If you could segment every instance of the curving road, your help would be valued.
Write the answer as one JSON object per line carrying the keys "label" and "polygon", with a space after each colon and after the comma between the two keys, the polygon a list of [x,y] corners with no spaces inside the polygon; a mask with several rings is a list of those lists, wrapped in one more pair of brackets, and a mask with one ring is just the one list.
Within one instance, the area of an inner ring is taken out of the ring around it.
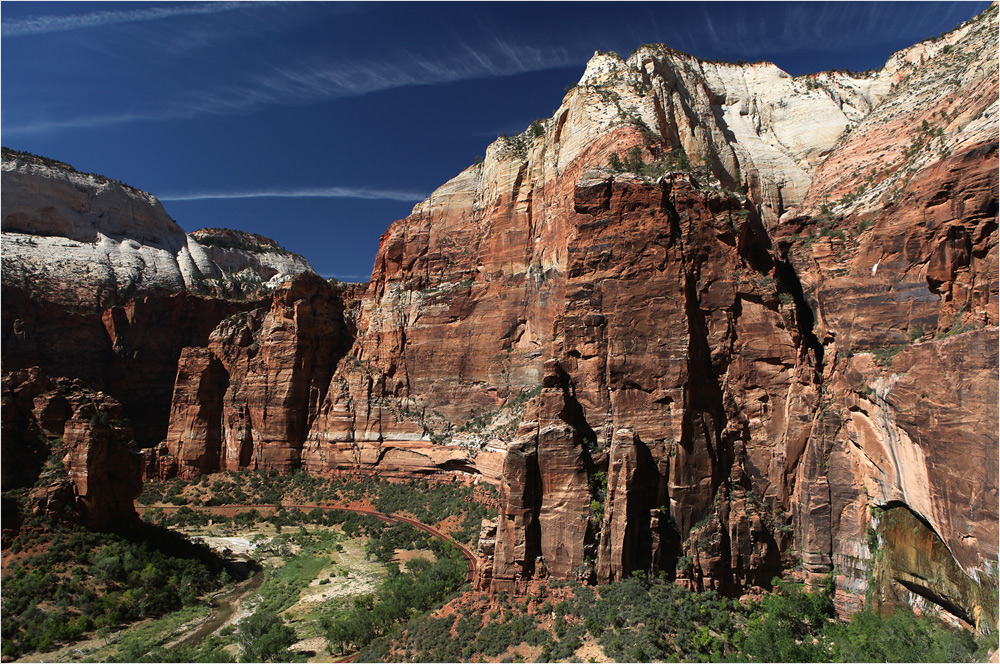
{"label": "curving road", "polygon": [[[374,516],[388,523],[402,522],[424,531],[440,539],[453,543],[466,559],[468,566],[468,579],[471,583],[478,569],[479,561],[475,554],[470,548],[434,527],[405,516],[385,514],[374,510],[333,505],[281,504],[285,508],[295,508],[303,511],[318,508],[324,510],[338,510],[347,511]],[[247,509],[274,508],[274,504],[230,504],[215,506],[186,506],[195,511],[205,511],[210,512],[223,509]],[[175,511],[181,507],[173,505],[159,506],[135,506],[140,515],[146,510],[153,509],[159,509],[163,511]]]}
{"label": "curving road", "polygon": [[[400,522],[405,523],[455,545],[467,561],[468,568],[467,581],[472,582],[478,569],[479,562],[477,557],[471,549],[438,529],[411,518],[398,515],[391,515],[368,509],[330,505],[282,504],[283,508],[295,508],[301,510],[311,510],[317,508],[325,510],[341,510],[374,516],[388,523]],[[220,621],[215,609],[213,613],[202,628],[182,639],[182,643],[200,640],[220,627],[224,620]],[[193,510],[210,512],[223,509],[245,509],[274,508],[274,504],[236,504],[234,505],[204,506],[186,506]],[[165,506],[136,506],[136,510],[141,514],[146,510],[158,508],[164,511],[175,511],[182,506],[167,505]],[[343,662],[354,662],[358,656],[358,652],[337,661]],[[244,592],[256,586],[248,586]]]}

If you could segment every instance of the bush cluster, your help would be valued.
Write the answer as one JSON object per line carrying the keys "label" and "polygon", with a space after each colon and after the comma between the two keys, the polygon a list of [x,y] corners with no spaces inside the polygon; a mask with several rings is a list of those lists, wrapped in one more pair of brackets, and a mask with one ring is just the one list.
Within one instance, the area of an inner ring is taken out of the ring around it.
{"label": "bush cluster", "polygon": [[616,151],[609,156],[609,168],[616,173],[629,172],[635,175],[655,178],[670,172],[691,172],[692,168],[688,156],[682,147],[665,153],[659,158],[650,163],[643,162],[642,149],[638,146],[633,146],[623,159]]}
{"label": "bush cluster", "polygon": [[[358,479],[325,479],[312,476],[302,471],[282,475],[274,471],[259,471],[251,473],[227,473],[202,476],[193,486],[176,479],[165,482],[147,481],[137,502],[147,505],[163,502],[184,506],[203,490],[211,491],[211,497],[202,502],[211,506],[251,504],[262,505],[280,505],[283,498],[297,502],[334,502],[369,501],[377,511],[389,514],[404,513],[423,523],[434,525],[456,516],[461,517],[461,524],[453,536],[464,543],[475,544],[483,518],[496,518],[497,508],[485,505],[475,497],[475,488],[454,482],[440,483],[417,480],[389,482],[369,476]],[[149,518],[164,525],[204,525],[209,517],[180,509],[173,515],[158,515],[154,512]],[[350,523],[356,516],[333,515],[329,511],[319,510],[311,521],[297,514],[289,525],[304,523],[324,523],[332,525],[346,518]],[[212,515],[215,523],[223,523],[226,519]],[[490,493],[495,496],[495,489],[489,488]],[[291,509],[284,514],[294,514]]]}
{"label": "bush cluster", "polygon": [[45,652],[60,642],[73,641],[92,629],[111,628],[146,617],[158,616],[196,602],[199,595],[218,587],[225,581],[223,562],[206,547],[164,529],[147,525],[127,537],[109,533],[96,533],[76,528],[55,529],[46,535],[45,550],[4,566],[2,617],[3,655],[14,657],[30,651]]}
{"label": "bush cluster", "polygon": [[619,582],[594,588],[572,584],[573,599],[536,607],[539,616],[554,617],[543,625],[527,612],[527,604],[510,606],[501,598],[501,612],[493,611],[486,616],[467,606],[462,613],[441,618],[419,617],[361,653],[370,661],[466,661],[476,658],[492,662],[509,648],[523,643],[543,646],[538,661],[574,660],[576,651],[587,636],[598,641],[606,655],[616,661],[890,661],[966,662],[980,660],[994,643],[986,638],[980,642],[967,630],[949,628],[940,621],[901,610],[883,617],[870,610],[859,611],[848,622],[835,618],[832,579],[819,592],[808,592],[796,584],[777,581],[775,592],[747,605],[711,592],[689,592],[664,579],[653,580],[637,575]]}
{"label": "bush cluster", "polygon": [[108,658],[108,662],[137,663],[187,663],[194,662],[217,663],[229,663],[235,661],[228,651],[224,649],[225,644],[220,637],[213,635],[196,645],[183,644],[167,648],[162,645],[151,646],[138,640],[132,641],[124,646],[120,646],[116,654]]}
{"label": "bush cluster", "polygon": [[520,134],[513,136],[509,136],[504,132],[499,138],[501,145],[498,151],[498,155],[502,158],[509,157],[521,160],[526,159],[530,140],[526,134]]}
{"label": "bush cluster", "polygon": [[[376,593],[355,598],[353,605],[349,610],[331,619],[326,627],[330,646],[342,653],[349,647],[362,648],[390,631],[396,625],[407,621],[415,614],[422,613],[438,605],[465,582],[467,571],[466,562],[454,545],[434,539],[431,545],[437,557],[434,563],[422,558],[413,558],[407,563],[404,572],[395,564],[387,564],[388,576]],[[367,649],[360,653],[359,661],[374,661]]]}

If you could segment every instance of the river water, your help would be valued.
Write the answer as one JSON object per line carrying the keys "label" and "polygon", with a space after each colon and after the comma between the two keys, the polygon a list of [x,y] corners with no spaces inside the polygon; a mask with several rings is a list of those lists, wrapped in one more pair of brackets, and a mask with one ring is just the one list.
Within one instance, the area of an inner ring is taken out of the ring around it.
{"label": "river water", "polygon": [[207,621],[201,625],[194,631],[179,641],[175,645],[195,645],[211,634],[222,628],[230,619],[242,600],[250,596],[260,588],[264,579],[263,570],[258,570],[252,577],[240,583],[232,589],[214,598],[211,602],[212,612]]}

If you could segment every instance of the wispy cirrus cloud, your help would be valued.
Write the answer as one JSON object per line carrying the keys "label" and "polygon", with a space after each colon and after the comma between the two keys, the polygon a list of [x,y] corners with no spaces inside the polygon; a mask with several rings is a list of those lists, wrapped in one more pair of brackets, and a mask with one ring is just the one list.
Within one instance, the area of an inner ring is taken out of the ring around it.
{"label": "wispy cirrus cloud", "polygon": [[83,14],[59,15],[46,15],[21,18],[3,19],[0,23],[0,34],[5,38],[54,33],[117,24],[150,21],[181,16],[215,14],[269,3],[247,2],[208,2],[191,5],[174,4],[166,6],[127,10],[94,12]]}
{"label": "wispy cirrus cloud", "polygon": [[580,62],[564,49],[519,45],[496,39],[492,44],[474,48],[463,43],[450,53],[436,56],[407,53],[378,60],[330,60],[312,59],[281,66],[270,66],[247,83],[221,87],[210,93],[196,93],[189,96],[186,102],[189,108],[204,112],[223,113],[242,110],[250,110],[267,105],[303,104],[331,99],[360,96],[380,91],[422,85],[438,85],[485,78],[499,77],[563,67]]}
{"label": "wispy cirrus cloud", "polygon": [[194,110],[184,111],[177,109],[145,112],[129,112],[117,114],[103,115],[83,116],[58,120],[40,120],[30,121],[20,124],[12,124],[4,123],[3,130],[11,135],[19,135],[52,133],[65,130],[109,127],[136,122],[166,120],[189,118],[197,114]]}
{"label": "wispy cirrus cloud", "polygon": [[[931,30],[949,29],[962,19],[968,3],[910,3],[908,11],[900,12],[894,3],[862,2],[816,2],[812,3],[774,3],[775,14],[761,15],[759,6],[754,3],[727,5],[731,10],[722,16],[710,6],[704,7],[700,21],[692,24],[695,35],[715,52],[756,58],[760,54],[786,53],[800,50],[832,50],[846,46],[879,44],[895,40],[916,40]],[[700,50],[696,41],[693,45],[696,51]]]}
{"label": "wispy cirrus cloud", "polygon": [[258,189],[231,191],[192,192],[158,195],[159,201],[191,201],[217,199],[287,198],[349,198],[371,200],[385,200],[405,202],[414,202],[423,200],[426,196],[421,193],[402,190],[388,190],[359,187],[316,187],[314,188],[280,189]]}
{"label": "wispy cirrus cloud", "polygon": [[4,131],[11,135],[49,133],[75,129],[108,127],[137,122],[187,119],[204,115],[229,115],[250,113],[265,107],[304,105],[333,99],[355,97],[381,91],[415,86],[448,84],[462,81],[507,76],[580,64],[580,57],[564,49],[521,45],[498,39],[485,46],[472,47],[464,43],[447,53],[435,56],[401,53],[395,56],[369,60],[311,58],[279,66],[267,64],[237,83],[219,83],[183,91],[166,100],[147,100],[149,109],[110,114],[4,123]]}

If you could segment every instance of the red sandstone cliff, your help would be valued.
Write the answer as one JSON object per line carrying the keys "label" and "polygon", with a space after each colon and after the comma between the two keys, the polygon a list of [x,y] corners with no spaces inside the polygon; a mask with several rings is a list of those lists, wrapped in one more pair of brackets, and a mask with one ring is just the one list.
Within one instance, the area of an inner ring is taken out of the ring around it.
{"label": "red sandstone cliff", "polygon": [[2,420],[3,488],[5,498],[20,489],[27,491],[22,507],[35,515],[75,521],[97,528],[121,528],[139,522],[132,501],[141,491],[140,457],[129,425],[122,420],[122,406],[106,395],[89,390],[81,382],[65,379],[51,380],[34,368],[8,373],[3,380]]}
{"label": "red sandstone cliff", "polygon": [[[875,523],[872,509],[908,509],[939,538],[965,575],[988,583],[997,556],[995,9],[946,38],[893,56],[882,73],[790,79],[770,66],[705,65],[669,50],[642,48],[626,63],[611,56],[595,56],[582,81],[540,131],[497,143],[480,166],[470,167],[418,206],[383,237],[370,287],[360,306],[358,337],[348,362],[341,363],[313,429],[309,432],[302,462],[318,473],[342,466],[408,472],[421,468],[471,467],[507,450],[500,476],[505,502],[488,583],[500,588],[520,583],[542,570],[562,576],[619,578],[634,569],[673,569],[691,586],[745,589],[801,559],[807,573],[845,570],[839,579],[840,590],[862,594],[872,554],[865,533]],[[555,479],[544,481],[534,401],[526,408],[516,433],[504,404],[540,385],[543,361],[553,357],[565,372],[594,448],[592,463],[572,463],[578,452],[567,441]],[[542,521],[546,493],[581,486],[581,474],[608,473],[602,523],[552,492],[548,499],[563,511]],[[656,178],[614,174],[607,170],[608,157],[637,146],[644,161],[678,164],[681,148],[696,168],[692,175],[675,172]],[[915,380],[934,374],[937,387],[914,391]],[[980,611],[973,596],[964,597],[966,618]],[[596,532],[585,536],[571,526],[590,520]],[[723,189],[742,183],[746,200]],[[895,346],[911,346],[889,364]]]}
{"label": "red sandstone cliff", "polygon": [[320,277],[304,273],[278,286],[268,308],[236,313],[220,322],[209,338],[207,347],[189,347],[182,350],[177,369],[168,430],[161,446],[147,453],[148,473],[159,476],[179,475],[188,478],[217,470],[272,469],[287,471],[301,467],[301,447],[329,386],[336,362],[342,357],[350,338],[338,292]]}

